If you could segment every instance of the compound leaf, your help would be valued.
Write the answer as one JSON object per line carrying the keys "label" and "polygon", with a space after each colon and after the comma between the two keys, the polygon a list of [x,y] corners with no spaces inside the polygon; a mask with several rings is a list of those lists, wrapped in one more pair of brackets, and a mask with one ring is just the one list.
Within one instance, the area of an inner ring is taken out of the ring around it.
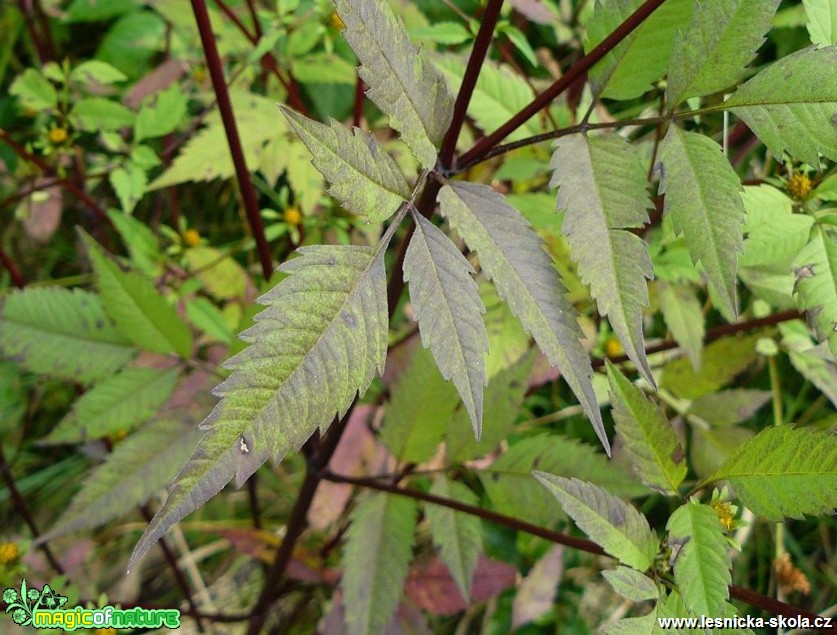
{"label": "compound leaf", "polygon": [[386,242],[380,243],[377,249],[353,246],[308,246],[298,249],[299,256],[283,264],[278,271],[291,274],[259,300],[268,307],[255,317],[255,324],[239,336],[251,345],[224,364],[234,372],[213,391],[221,400],[200,427],[207,431],[175,483],[166,504],[155,517],[136,546],[129,569],[170,526],[211,498],[234,477],[239,487],[269,457],[278,463],[287,452],[297,451],[318,427],[324,430],[336,415],[343,415],[357,394],[364,394],[375,373],[383,369],[387,346],[388,323],[383,255]]}
{"label": "compound leaf", "polygon": [[837,160],[837,126],[833,117],[837,106],[837,73],[825,71],[837,66],[837,46],[819,48],[811,47],[779,59],[740,87],[723,105],[742,118],[773,154],[780,157],[784,151],[814,167],[819,167],[819,152],[833,160]]}
{"label": "compound leaf", "polygon": [[135,271],[124,271],[88,234],[81,232],[95,273],[104,309],[115,324],[117,329],[137,346],[148,351],[166,354],[175,353],[185,358],[190,357],[192,346],[192,334],[185,322],[179,317],[176,310],[157,290],[150,279]]}
{"label": "compound leaf", "polygon": [[[455,387],[443,378],[429,350],[418,346],[405,370],[391,389],[391,396],[385,412],[380,438],[392,455],[400,461],[419,463],[426,461],[433,455],[442,439],[448,424],[459,402]],[[469,439],[474,437],[469,425],[468,433]]]}
{"label": "compound leaf", "polygon": [[144,422],[158,411],[170,397],[181,370],[177,367],[164,371],[151,368],[130,367],[124,369],[117,374],[98,383],[75,402],[72,409],[42,442],[51,443],[72,443],[85,441],[127,431]]}
{"label": "compound leaf", "polygon": [[592,371],[591,363],[579,340],[580,333],[574,308],[567,299],[559,276],[543,246],[543,242],[531,229],[527,221],[496,192],[488,186],[463,182],[452,182],[441,189],[439,196],[442,213],[465,241],[469,248],[477,252],[482,270],[493,279],[499,294],[535,340],[553,365],[557,366],[582,405],[605,449],[610,451],[591,381]]}
{"label": "compound leaf", "polygon": [[377,635],[383,632],[395,611],[401,597],[411,558],[418,507],[414,500],[381,492],[369,492],[360,497],[351,515],[351,524],[347,533],[343,562],[344,569],[341,582],[346,610],[346,623],[349,635]]}
{"label": "compound leaf", "polygon": [[673,512],[668,522],[669,542],[674,548],[674,576],[677,587],[689,611],[696,615],[722,615],[728,595],[728,586],[731,581],[729,557],[727,553],[728,546],[721,523],[714,509],[693,499]]}
{"label": "compound leaf", "polygon": [[630,473],[611,462],[591,446],[557,435],[544,436],[539,435],[515,443],[498,459],[480,473],[480,479],[495,508],[502,513],[540,524],[548,524],[560,517],[560,512],[547,492],[531,478],[532,470],[537,469],[567,477],[574,477],[597,484],[618,496],[626,498],[648,494],[648,489],[637,481]]}
{"label": "compound leaf", "polygon": [[676,35],[669,68],[667,102],[671,111],[688,97],[708,95],[733,85],[741,78],[744,69],[753,58],[757,49],[762,45],[765,35],[772,25],[772,19],[780,0],[705,0],[695,3],[691,20],[687,27]]}
{"label": "compound leaf", "polygon": [[682,233],[693,262],[702,264],[712,285],[722,301],[720,308],[729,319],[737,314],[736,280],[738,254],[743,250],[742,226],[745,219],[745,210],[740,194],[742,190],[740,180],[716,143],[704,135],[684,131],[673,125],[669,129],[661,145],[661,192],[665,194],[664,213],[671,215],[676,233]]}
{"label": "compound leaf", "polygon": [[822,224],[809,243],[798,255],[794,263],[794,271],[796,278],[795,291],[799,308],[806,311],[809,323],[816,333],[818,340],[826,342],[834,358],[837,359],[837,230]]}
{"label": "compound leaf", "polygon": [[446,235],[420,214],[414,213],[415,231],[406,251],[403,269],[424,347],[429,347],[444,378],[453,381],[470,416],[475,434],[479,439],[482,425],[483,389],[486,381],[484,356],[488,348],[488,338],[482,315],[485,311],[475,282],[471,276],[473,269],[470,264]]}
{"label": "compound leaf", "polygon": [[374,222],[385,221],[410,195],[410,189],[399,167],[371,134],[358,128],[351,131],[332,118],[326,126],[296,113],[280,104],[282,112],[313,156],[314,165],[332,185],[328,192],[336,198],[351,212]]}
{"label": "compound leaf", "polygon": [[621,374],[616,367],[608,362],[607,368],[614,419],[617,431],[624,439],[626,452],[639,476],[646,485],[664,493],[675,495],[687,472],[683,449],[678,440],[672,427],[660,409],[644,395],[642,391]]}
{"label": "compound leaf", "polygon": [[136,351],[127,339],[116,330],[105,314],[97,295],[82,290],[45,287],[12,292],[0,301],[0,355],[13,360],[29,371],[88,384],[113,375],[133,357]]}
{"label": "compound leaf", "polygon": [[116,445],[114,451],[108,455],[105,463],[97,468],[85,481],[84,485],[52,529],[41,539],[46,540],[75,531],[97,527],[113,519],[128,513],[145,503],[157,492],[169,485],[194,448],[201,434],[194,426],[174,418],[166,417],[149,424]]}
{"label": "compound leaf", "polygon": [[401,137],[424,167],[432,168],[436,161],[436,144],[440,143],[452,116],[453,99],[443,78],[437,69],[424,58],[412,43],[400,19],[395,16],[387,2],[383,0],[336,0],[335,9],[345,25],[343,34],[361,63],[359,74],[368,87],[367,95],[390,119],[390,125],[401,133]]}
{"label": "compound leaf", "polygon": [[822,515],[832,513],[837,506],[837,438],[833,433],[784,425],[765,429],[738,447],[706,482],[728,479],[744,504],[758,516],[778,522],[784,517],[801,518],[805,515]]}
{"label": "compound leaf", "polygon": [[[441,557],[457,584],[465,601],[470,601],[472,580],[479,554],[482,549],[481,529],[481,521],[475,516],[461,512],[440,505],[426,504],[425,510],[429,520],[433,542],[439,547]],[[475,506],[479,505],[477,496],[466,486],[461,483],[448,480],[443,474],[435,480],[430,493],[444,498],[448,498]]]}
{"label": "compound leaf", "polygon": [[649,526],[645,517],[632,506],[617,498],[604,489],[577,479],[568,479],[535,470],[534,475],[559,501],[564,510],[588,536],[608,553],[627,565],[641,571],[646,571],[651,565],[657,553],[659,542]]}
{"label": "compound leaf", "polygon": [[646,278],[654,277],[646,243],[627,229],[643,226],[648,221],[647,208],[650,204],[646,188],[647,180],[646,170],[638,154],[628,141],[615,134],[592,137],[577,134],[563,138],[558,142],[550,164],[554,172],[549,186],[558,187],[557,208],[565,211],[563,229],[567,237],[582,280],[589,285],[602,315],[606,315],[629,357],[653,386],[654,381],[645,356],[641,324],[641,309],[648,304]]}

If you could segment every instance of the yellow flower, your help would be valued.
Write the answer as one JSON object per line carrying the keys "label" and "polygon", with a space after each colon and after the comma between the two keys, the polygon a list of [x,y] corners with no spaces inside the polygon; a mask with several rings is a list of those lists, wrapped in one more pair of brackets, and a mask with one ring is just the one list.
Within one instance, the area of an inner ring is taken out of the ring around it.
{"label": "yellow flower", "polygon": [[67,140],[68,136],[68,130],[62,127],[52,127],[48,133],[48,138],[50,142],[54,145],[58,145],[63,143]]}
{"label": "yellow flower", "polygon": [[113,627],[109,627],[107,628],[100,628],[95,630],[96,635],[116,635],[116,631]]}
{"label": "yellow flower", "polygon": [[715,511],[725,531],[729,531],[734,528],[735,518],[735,511],[732,505],[728,501],[722,500],[716,500],[710,504]]}
{"label": "yellow flower", "polygon": [[9,542],[0,543],[0,564],[7,565],[14,564],[20,559],[20,550],[16,543]]}
{"label": "yellow flower", "polygon": [[192,77],[196,83],[201,84],[207,79],[207,74],[206,70],[202,67],[198,67],[193,70]]}
{"label": "yellow flower", "polygon": [[812,188],[812,183],[810,179],[807,175],[800,173],[795,173],[787,180],[787,192],[795,199],[801,201],[809,194]]}
{"label": "yellow flower", "polygon": [[201,238],[199,232],[194,229],[188,229],[183,232],[182,238],[184,242],[188,247],[192,247],[197,246],[200,242]]}
{"label": "yellow flower", "polygon": [[331,25],[334,28],[342,31],[345,27],[344,23],[340,17],[336,12],[332,12],[330,19]]}
{"label": "yellow flower", "polygon": [[615,337],[610,337],[605,343],[604,347],[606,355],[611,358],[617,357],[623,355],[625,351],[622,346],[620,341]]}
{"label": "yellow flower", "polygon": [[299,209],[294,207],[290,207],[284,211],[283,217],[286,224],[293,226],[298,226],[302,221],[302,215]]}

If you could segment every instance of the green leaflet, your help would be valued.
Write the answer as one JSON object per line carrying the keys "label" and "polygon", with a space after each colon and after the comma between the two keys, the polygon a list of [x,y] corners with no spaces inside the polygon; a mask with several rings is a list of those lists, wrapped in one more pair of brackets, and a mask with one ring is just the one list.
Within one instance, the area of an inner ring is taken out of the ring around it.
{"label": "green leaflet", "polygon": [[207,293],[219,300],[239,299],[244,297],[248,284],[248,275],[246,271],[239,263],[219,249],[203,245],[199,245],[185,250],[183,254],[184,261],[192,273],[202,284]]}
{"label": "green leaflet", "polygon": [[801,518],[805,515],[820,515],[831,514],[837,506],[837,438],[830,432],[782,425],[766,429],[740,446],[706,482],[728,479],[743,503],[759,517],[779,522],[784,517]]}
{"label": "green leaflet", "polygon": [[660,192],[665,194],[664,212],[671,216],[677,233],[682,233],[693,262],[702,264],[712,285],[724,303],[719,308],[729,320],[737,316],[736,276],[738,254],[742,251],[743,237],[741,232],[746,212],[740,195],[741,185],[738,177],[716,143],[709,138],[696,133],[686,132],[673,125],[669,129],[661,145],[661,179]]}
{"label": "green leaflet", "polygon": [[60,288],[46,287],[14,291],[0,300],[0,356],[12,359],[22,367],[33,372],[87,384],[113,375],[133,357],[137,350],[116,330],[105,314],[97,295],[78,289],[71,290]]}
{"label": "green leaflet", "polygon": [[673,512],[668,522],[669,542],[673,549],[674,576],[677,587],[689,611],[696,615],[718,616],[723,615],[731,580],[728,547],[721,523],[714,509],[693,499]]}
{"label": "green leaflet", "polygon": [[757,267],[762,270],[787,275],[790,271],[793,260],[799,252],[809,241],[810,229],[814,221],[813,216],[793,213],[793,202],[781,191],[769,185],[762,185],[755,187],[745,187],[743,198],[747,214],[744,230],[747,236],[739,262],[742,267]]}
{"label": "green leaflet", "polygon": [[105,463],[96,469],[51,530],[42,537],[43,541],[78,530],[94,528],[136,509],[137,505],[145,504],[155,493],[169,485],[192,451],[200,436],[200,432],[192,425],[170,417],[165,417],[146,426],[117,445],[112,453],[108,455]]}
{"label": "green leaflet", "polygon": [[743,119],[774,155],[781,156],[784,151],[814,167],[819,167],[819,152],[833,160],[837,160],[837,130],[833,117],[837,103],[837,74],[824,71],[837,66],[837,46],[817,48],[811,47],[782,58],[769,66],[739,88],[723,105]]}
{"label": "green leaflet", "polygon": [[487,334],[482,316],[485,311],[476,284],[471,276],[473,268],[448,237],[420,214],[412,213],[416,226],[405,255],[403,269],[405,281],[409,283],[409,290],[423,345],[429,347],[444,378],[453,381],[470,416],[476,438],[480,437],[482,428],[483,388],[486,382],[484,356],[488,348]]}
{"label": "green leaflet", "polygon": [[134,125],[135,113],[120,103],[103,97],[90,97],[81,99],[74,104],[69,114],[70,121],[79,129],[89,132],[98,132],[102,130],[116,130]]}
{"label": "green leaflet", "polygon": [[705,332],[704,319],[701,305],[694,288],[688,284],[670,284],[660,281],[658,285],[660,306],[664,320],[674,339],[687,353],[694,369],[699,369]]}
{"label": "green leaflet", "polygon": [[[487,133],[493,132],[531,102],[535,96],[533,91],[524,78],[505,67],[487,59],[480,70],[473,94],[468,106],[468,114],[480,129]],[[465,61],[453,55],[445,55],[432,58],[443,74],[453,91],[459,91],[465,71]],[[539,134],[543,131],[535,119],[529,119],[525,124],[505,138],[509,142]]]}
{"label": "green leaflet", "polygon": [[400,204],[410,197],[410,189],[397,164],[383,149],[373,135],[357,128],[352,131],[331,118],[328,126],[312,121],[280,104],[280,109],[313,156],[314,165],[332,185],[328,192],[343,204],[346,209],[373,222],[382,222],[391,216]]}
{"label": "green leaflet", "polygon": [[772,19],[780,0],[705,0],[695,3],[691,21],[675,38],[668,75],[667,103],[670,111],[687,98],[711,94],[733,85],[741,78],[744,69],[753,58],[757,49],[762,45],[765,35],[772,25]]}
{"label": "green leaflet", "polygon": [[402,22],[397,18],[384,0],[335,0],[335,7],[346,28],[342,33],[361,63],[359,74],[368,87],[367,95],[390,119],[390,125],[401,133],[401,137],[424,167],[432,168],[436,161],[436,145],[440,143],[452,117],[453,98],[440,72],[426,60],[411,42]]}
{"label": "green leaflet", "polygon": [[[458,395],[454,386],[443,378],[429,350],[418,345],[408,365],[391,390],[391,398],[386,408],[380,438],[392,455],[400,461],[420,463],[431,458],[441,442],[447,425],[459,403]],[[472,427],[468,424],[468,437],[473,438]]]}
{"label": "green leaflet", "polygon": [[51,443],[74,443],[100,438],[131,429],[144,422],[158,411],[170,397],[182,369],[176,367],[163,371],[151,368],[129,367],[102,381],[86,392],[74,403],[72,409],[42,442]]}
{"label": "green leaflet", "polygon": [[606,315],[629,357],[653,386],[655,382],[645,357],[641,323],[641,309],[649,303],[645,278],[653,278],[651,263],[646,245],[642,239],[626,230],[644,225],[648,220],[647,209],[650,205],[647,189],[646,170],[638,153],[623,137],[613,134],[591,137],[577,133],[558,141],[550,165],[554,171],[549,187],[558,187],[557,210],[565,210],[563,230],[568,240],[582,280],[589,285],[601,315]]}
{"label": "green leaflet", "polygon": [[706,346],[703,351],[703,358],[700,370],[695,373],[688,358],[680,358],[667,364],[661,382],[661,387],[672,392],[679,397],[687,399],[696,399],[704,395],[714,392],[730,382],[754,362],[756,358],[755,344],[760,335],[756,334],[748,336],[729,337],[718,340]]}
{"label": "green leaflet", "polygon": [[[648,19],[591,69],[590,78],[595,92],[603,97],[615,99],[632,99],[640,96],[651,88],[651,84],[661,78],[667,69],[676,30],[686,25],[690,18],[695,0],[667,0],[662,6],[655,10]],[[588,20],[584,49],[588,53],[640,7],[642,0],[597,0],[592,17]]]}
{"label": "green leaflet", "polygon": [[148,351],[166,354],[175,353],[186,359],[190,356],[192,347],[192,335],[187,325],[181,320],[175,308],[157,291],[151,280],[136,272],[122,270],[90,236],[81,230],[96,277],[104,310],[114,322],[117,329],[137,346]]}
{"label": "green leaflet", "polygon": [[837,359],[837,229],[821,224],[808,244],[798,255],[794,263],[794,272],[796,280],[795,291],[799,308],[807,312],[808,321],[815,331],[819,340],[827,342],[833,359]]}
{"label": "green leaflet", "polygon": [[619,566],[615,569],[602,571],[603,575],[618,594],[626,599],[636,602],[659,599],[659,589],[653,580],[634,569],[624,566]]}
{"label": "green leaflet", "polygon": [[502,513],[538,524],[546,525],[561,517],[560,511],[553,503],[550,495],[531,478],[532,470],[537,469],[567,477],[574,477],[597,484],[618,496],[626,498],[648,494],[648,489],[637,481],[628,471],[611,462],[591,446],[557,435],[539,435],[516,442],[498,459],[480,473],[480,479],[495,509]]}
{"label": "green leaflet", "polygon": [[172,525],[212,497],[234,477],[239,487],[268,457],[278,462],[288,452],[297,451],[317,428],[325,429],[336,415],[343,415],[357,393],[363,394],[376,373],[382,370],[386,356],[388,323],[383,255],[388,239],[381,242],[376,249],[352,246],[308,246],[298,249],[299,256],[281,265],[279,271],[290,275],[259,300],[268,307],[255,317],[255,324],[239,337],[252,344],[224,364],[233,374],[213,391],[221,400],[200,427],[207,431],[179,476],[164,507],[156,515],[136,547],[129,564],[130,569],[165,532]]}
{"label": "green leaflet", "polygon": [[[479,554],[482,550],[482,525],[478,517],[438,505],[428,504],[424,508],[428,518],[434,544],[439,547],[441,557],[457,584],[466,603],[471,602],[471,585]],[[461,483],[449,480],[441,474],[433,483],[430,493],[445,498],[450,498],[474,506],[478,506],[477,496],[467,487]]]}
{"label": "green leaflet", "polygon": [[[196,133],[186,142],[169,168],[147,186],[146,192],[171,185],[191,181],[207,181],[217,178],[230,178],[235,172],[220,115],[214,110],[206,119],[207,126]],[[287,152],[290,146],[302,145],[297,142],[290,144],[287,138],[287,127],[283,118],[277,115],[275,101],[249,92],[232,91],[230,95],[243,150],[248,169],[253,170],[258,167],[271,141],[279,139]]]}
{"label": "green leaflet", "polygon": [[[449,419],[446,435],[446,458],[449,463],[461,462],[483,456],[494,450],[497,446],[512,430],[524,400],[527,387],[527,379],[535,360],[535,350],[531,351],[516,363],[500,371],[489,380],[484,403],[483,433],[478,441],[474,436],[468,412],[461,408]],[[498,350],[492,347],[491,351]]]}
{"label": "green leaflet", "polygon": [[687,467],[684,460],[684,451],[678,440],[672,427],[660,409],[611,364],[607,361],[607,368],[613,413],[617,431],[624,440],[626,453],[643,482],[650,487],[670,495],[677,495],[679,486],[687,474]]}
{"label": "green leaflet", "polygon": [[[751,429],[739,426],[732,426],[708,428],[701,425],[691,425],[691,434],[689,446],[690,460],[691,467],[699,478],[703,478],[712,474],[739,447],[755,434]],[[688,423],[692,424],[691,418]]]}
{"label": "green leaflet", "polygon": [[558,499],[564,510],[588,536],[608,553],[627,565],[640,571],[646,571],[652,564],[659,548],[659,542],[649,526],[645,517],[632,506],[617,498],[604,489],[577,479],[567,479],[535,470],[532,474]]}
{"label": "green leaflet", "polygon": [[[615,622],[606,624],[603,631],[607,635],[652,635],[658,627],[657,616],[657,608],[655,605],[650,612],[645,615],[638,617],[621,618]],[[667,630],[668,633],[672,632]]]}
{"label": "green leaflet", "polygon": [[346,626],[349,635],[380,635],[389,622],[396,609],[403,592],[403,588],[412,554],[418,507],[414,500],[381,492],[369,491],[360,497],[351,515],[351,524],[347,533],[343,557],[343,573],[341,582],[346,610]]}
{"label": "green leaflet", "polygon": [[694,401],[689,407],[687,414],[699,417],[711,425],[721,427],[735,424],[747,420],[771,399],[771,395],[769,391],[749,389],[732,389],[702,396]]}
{"label": "green leaflet", "polygon": [[837,2],[834,0],[803,0],[803,4],[808,20],[807,27],[812,43],[823,45],[837,44]]}
{"label": "green leaflet", "polygon": [[814,347],[807,328],[800,320],[780,324],[779,328],[782,336],[782,346],[788,353],[790,361],[796,370],[828,397],[832,404],[837,408],[837,363],[827,359],[825,355],[818,355],[818,347]]}
{"label": "green leaflet", "polygon": [[560,278],[543,248],[543,243],[520,214],[506,203],[502,196],[488,186],[463,182],[452,182],[442,188],[439,195],[442,213],[465,241],[469,248],[477,252],[482,270],[493,279],[499,294],[538,344],[552,364],[559,367],[563,376],[579,400],[606,450],[610,448],[604,429],[591,381],[592,369],[589,359],[579,340],[580,333],[574,308],[566,298]]}

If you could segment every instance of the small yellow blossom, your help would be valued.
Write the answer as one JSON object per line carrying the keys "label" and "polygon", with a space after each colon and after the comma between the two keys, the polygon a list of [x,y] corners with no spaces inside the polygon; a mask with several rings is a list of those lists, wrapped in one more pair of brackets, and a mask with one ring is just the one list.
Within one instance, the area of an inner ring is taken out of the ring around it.
{"label": "small yellow blossom", "polygon": [[711,503],[712,508],[714,509],[725,531],[729,531],[734,528],[735,520],[735,510],[729,501],[722,500],[718,500]]}
{"label": "small yellow blossom", "polygon": [[0,564],[5,565],[15,564],[20,559],[20,550],[16,543],[9,542],[0,543]]}
{"label": "small yellow blossom", "polygon": [[341,31],[345,28],[345,24],[337,13],[333,12],[330,18],[331,26],[336,29]]}
{"label": "small yellow blossom", "polygon": [[192,75],[193,78],[196,83],[200,84],[204,83],[207,78],[207,74],[206,70],[202,67],[198,67],[193,70]]}
{"label": "small yellow blossom", "polygon": [[811,180],[807,175],[800,173],[795,173],[787,180],[787,192],[796,200],[802,201],[810,192],[812,188],[812,184]]}
{"label": "small yellow blossom", "polygon": [[606,342],[604,346],[606,355],[611,358],[618,357],[624,354],[624,349],[621,344],[618,338],[614,337],[610,337]]}
{"label": "small yellow blossom", "polygon": [[292,226],[298,226],[302,221],[302,215],[298,208],[290,207],[284,211],[283,217],[286,224]]}
{"label": "small yellow blossom", "polygon": [[182,238],[185,244],[189,247],[193,247],[197,246],[200,242],[201,238],[199,232],[194,229],[188,229],[183,232]]}
{"label": "small yellow blossom", "polygon": [[116,631],[113,627],[110,627],[106,628],[100,628],[95,630],[95,634],[98,635],[116,635]]}
{"label": "small yellow blossom", "polygon": [[60,127],[52,127],[48,133],[48,138],[50,142],[54,145],[59,145],[63,143],[67,140],[68,136],[68,132],[66,128]]}

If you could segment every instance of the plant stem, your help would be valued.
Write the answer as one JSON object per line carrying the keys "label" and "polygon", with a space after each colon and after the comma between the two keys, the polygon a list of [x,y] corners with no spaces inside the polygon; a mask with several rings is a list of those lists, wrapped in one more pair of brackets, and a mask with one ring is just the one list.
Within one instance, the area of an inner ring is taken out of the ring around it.
{"label": "plant stem", "polygon": [[[336,474],[326,470],[322,475],[322,479],[337,483],[344,483],[415,499],[445,507],[485,519],[510,528],[543,538],[551,542],[597,555],[607,555],[599,545],[591,541],[572,536],[525,522],[518,519],[446,498],[412,489],[402,488],[378,481],[374,478],[360,478]],[[818,616],[803,609],[735,585],[730,585],[729,589],[731,597],[741,600],[752,606],[780,615],[788,617],[805,616],[811,621]]]}
{"label": "plant stem", "polygon": [[27,29],[41,64],[47,63],[51,58],[49,52],[38,33],[31,5],[27,0],[18,0],[18,9],[24,17]]}
{"label": "plant stem", "polygon": [[[290,73],[287,78],[283,75],[275,58],[269,52],[261,57],[261,63],[276,76],[288,93],[289,105],[302,114],[309,115],[308,111],[301,99],[296,81]],[[222,0],[215,0],[216,4],[231,20],[242,33],[252,44],[256,45],[261,37],[260,30],[261,28],[256,19],[256,33],[252,35],[243,23]]]}
{"label": "plant stem", "polygon": [[[192,613],[198,615],[199,611],[193,599],[189,586],[178,565],[176,555],[174,554],[165,538],[161,538],[158,543],[166,561]],[[139,508],[141,513],[147,522],[151,522],[153,515],[147,505],[140,505]],[[194,617],[199,633],[205,632],[201,619],[198,617]]]}
{"label": "plant stem", "polygon": [[493,36],[494,29],[498,20],[503,0],[489,0],[486,9],[481,19],[480,27],[474,43],[458,94],[455,101],[451,123],[447,130],[442,143],[439,158],[439,166],[443,171],[452,167],[451,163],[453,159],[456,145],[478,77]]}
{"label": "plant stem", "polygon": [[364,82],[358,73],[356,80],[352,122],[354,127],[360,127],[363,115],[363,108],[365,97]]}
{"label": "plant stem", "polygon": [[[771,315],[737,323],[720,325],[709,330],[704,339],[704,344],[710,343],[725,336],[762,327],[802,318],[802,314],[795,310],[788,310]],[[679,344],[671,339],[645,348],[645,353],[649,355],[667,350],[678,348]],[[620,355],[607,359],[615,364],[628,361],[627,355]],[[604,358],[593,358],[592,363],[593,367],[602,367],[605,362]]]}
{"label": "plant stem", "polygon": [[333,422],[327,433],[319,443],[315,435],[303,448],[308,457],[305,477],[286,525],[286,531],[265,581],[260,595],[253,609],[247,631],[247,635],[258,635],[264,626],[268,609],[277,596],[278,585],[288,566],[296,543],[307,526],[307,515],[322,477],[322,470],[327,466],[339,443],[354,409],[354,402],[341,418]]}
{"label": "plant stem", "polygon": [[247,5],[253,25],[254,32],[257,39],[261,38],[263,34],[261,26],[258,17],[255,4],[255,0],[246,0]]}
{"label": "plant stem", "polygon": [[190,0],[194,13],[218,105],[227,138],[244,204],[247,220],[256,243],[264,278],[269,281],[273,268],[269,245],[266,239],[263,222],[260,215],[255,191],[246,164],[224,75],[222,64],[212,31],[205,0]]}
{"label": "plant stem", "polygon": [[[650,125],[658,125],[668,120],[667,116],[654,117],[596,123],[583,123],[544,133],[506,144],[496,146],[470,161],[466,163],[458,162],[456,168],[452,173],[460,173],[479,163],[514,150],[541,142],[591,130]],[[681,119],[692,113],[685,113]]]}
{"label": "plant stem", "polygon": [[461,157],[461,162],[466,165],[478,157],[482,157],[488,151],[562,93],[646,20],[666,0],[647,0],[641,6],[606,38],[586,55],[572,65],[565,75],[555,82],[533,101],[494,132],[479,141]]}
{"label": "plant stem", "polygon": [[25,286],[25,280],[17,266],[7,252],[3,248],[0,244],[0,261],[9,273],[13,284],[19,289],[23,289]]}
{"label": "plant stem", "polygon": [[[15,508],[29,528],[35,540],[39,539],[41,534],[38,528],[37,524],[25,499],[18,488],[10,467],[6,461],[4,451],[0,443],[0,475],[8,488]],[[50,566],[59,574],[64,574],[65,572],[63,567],[54,555],[46,542],[41,542],[38,546],[43,552]]]}

